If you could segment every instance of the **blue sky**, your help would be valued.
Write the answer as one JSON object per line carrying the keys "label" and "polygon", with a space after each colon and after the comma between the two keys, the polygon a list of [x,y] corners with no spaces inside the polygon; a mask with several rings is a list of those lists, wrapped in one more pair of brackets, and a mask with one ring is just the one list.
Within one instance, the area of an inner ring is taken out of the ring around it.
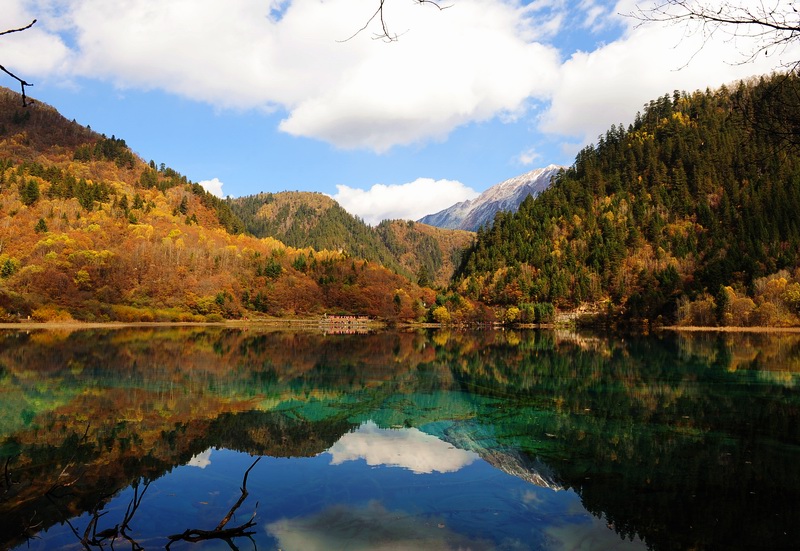
{"label": "blue sky", "polygon": [[[571,164],[577,151],[615,123],[629,124],[645,102],[676,89],[703,89],[772,70],[795,55],[787,51],[741,64],[751,47],[743,37],[666,25],[642,25],[627,15],[638,9],[635,0],[617,2],[549,0],[528,3],[511,0],[451,0],[444,11],[407,0],[386,0],[386,22],[399,39],[391,43],[373,39],[376,23],[343,43],[368,20],[379,4],[374,0],[3,0],[3,28],[15,28],[38,19],[32,30],[0,37],[0,63],[34,84],[29,94],[93,129],[124,139],[143,159],[164,163],[216,193],[234,196],[289,190],[318,191],[332,196],[351,212],[374,224],[385,218],[418,218],[474,196],[500,181],[549,164]],[[5,78],[0,84],[14,88],[15,82]]]}

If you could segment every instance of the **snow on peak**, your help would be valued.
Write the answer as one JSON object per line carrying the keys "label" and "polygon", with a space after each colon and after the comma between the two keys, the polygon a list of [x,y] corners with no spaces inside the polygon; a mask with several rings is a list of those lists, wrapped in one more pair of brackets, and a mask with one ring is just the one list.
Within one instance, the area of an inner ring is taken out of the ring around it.
{"label": "snow on peak", "polygon": [[490,224],[494,219],[496,213],[500,211],[508,211],[515,212],[528,195],[537,195],[549,186],[552,178],[564,167],[552,164],[543,168],[539,168],[504,181],[489,188],[476,198],[470,201],[461,202],[435,214],[427,215],[418,221],[438,227],[475,231],[480,227]]}

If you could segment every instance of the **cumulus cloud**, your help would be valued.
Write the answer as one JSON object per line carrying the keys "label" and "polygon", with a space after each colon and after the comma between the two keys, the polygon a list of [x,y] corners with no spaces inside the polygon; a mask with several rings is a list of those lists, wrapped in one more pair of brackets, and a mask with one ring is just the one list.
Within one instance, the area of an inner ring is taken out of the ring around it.
{"label": "cumulus cloud", "polygon": [[210,180],[204,180],[197,183],[204,188],[208,192],[218,197],[223,198],[223,194],[222,189],[223,183],[218,178],[214,178]]}
{"label": "cumulus cloud", "polygon": [[479,193],[460,182],[451,180],[435,180],[428,178],[419,178],[413,182],[397,185],[375,184],[368,190],[341,185],[336,186],[338,191],[333,197],[345,210],[359,217],[373,226],[386,219],[397,219],[416,220],[428,214],[435,213],[459,202],[477,197]]}
{"label": "cumulus cloud", "polygon": [[325,89],[322,93],[301,101],[291,108],[289,116],[281,123],[281,129],[291,134],[318,137],[342,147],[366,147],[382,152],[395,145],[413,143],[422,139],[443,139],[452,129],[469,122],[488,120],[495,116],[522,113],[529,98],[546,96],[550,81],[554,79],[559,60],[557,51],[552,47],[525,40],[532,26],[525,9],[502,2],[483,0],[461,0],[452,9],[441,12],[420,12],[412,3],[392,4],[391,21],[397,29],[410,29],[397,43],[376,48],[374,43],[366,49],[359,48],[357,63],[347,67],[335,80],[335,85]]}
{"label": "cumulus cloud", "polygon": [[[72,54],[61,38],[44,22],[40,20],[26,31],[4,35],[0,41],[0,57],[4,66],[24,80],[31,81],[33,75],[62,74],[67,68]],[[0,31],[15,28],[21,28],[31,23],[37,16],[33,7],[19,1],[12,1],[3,4],[3,27]]]}
{"label": "cumulus cloud", "polygon": [[380,465],[402,467],[419,474],[437,472],[455,472],[475,461],[478,457],[476,453],[459,449],[417,429],[381,429],[372,422],[367,422],[354,432],[343,435],[328,451],[332,457],[331,464],[337,465],[347,461],[363,459],[371,466]]}
{"label": "cumulus cloud", "polygon": [[[122,3],[103,0],[5,0],[2,10],[9,26],[27,24],[35,15],[40,21],[33,30],[2,37],[0,55],[7,67],[25,67],[24,77],[67,80],[80,77],[110,81],[121,88],[158,89],[223,108],[281,112],[280,129],[288,134],[322,140],[341,148],[359,148],[382,152],[399,145],[445,139],[457,127],[494,118],[510,123],[522,117],[535,120],[537,130],[565,139],[573,149],[589,143],[613,123],[629,122],[646,101],[675,89],[703,89],[771,70],[800,55],[793,47],[744,65],[738,52],[748,52],[748,39],[725,34],[686,33],[682,26],[656,25],[637,26],[638,20],[617,15],[635,12],[638,0],[577,0],[572,4],[558,0],[543,0],[526,4],[520,0],[456,0],[447,11],[411,2],[386,3],[388,26],[401,39],[389,45],[372,40],[373,26],[348,40],[376,10],[376,0],[227,0],[130,0]],[[578,28],[583,35],[608,38],[607,42],[575,53],[558,49],[562,36],[573,35]],[[527,108],[534,103],[545,107],[534,116]]]}
{"label": "cumulus cloud", "polygon": [[[551,102],[539,120],[539,129],[547,133],[578,138],[573,150],[592,142],[612,124],[630,124],[646,102],[676,90],[693,91],[699,89],[714,88],[756,74],[767,73],[776,68],[776,60],[762,56],[751,63],[742,63],[741,54],[748,51],[748,41],[743,39],[733,41],[723,33],[713,37],[691,32],[679,25],[638,25],[639,21],[631,17],[618,17],[618,23],[626,28],[618,39],[588,52],[578,51],[561,65],[557,81],[551,92]],[[624,0],[616,6],[615,13],[632,14],[637,9],[634,0]]]}
{"label": "cumulus cloud", "polygon": [[[545,97],[558,68],[559,54],[555,48],[535,41],[542,26],[534,23],[535,9],[505,0],[460,0],[446,11],[403,1],[387,5],[387,18],[391,31],[402,35],[402,40],[386,45],[372,40],[373,27],[346,41],[375,12],[374,0],[300,0],[266,3],[256,0],[136,0],[116,4],[103,0],[33,1],[42,14],[60,21],[49,36],[65,50],[55,55],[62,73],[111,81],[120,87],[156,88],[225,108],[283,110],[287,113],[279,128],[290,134],[321,139],[341,148],[365,148],[382,152],[396,145],[444,138],[457,126],[507,113],[522,112],[529,97]],[[21,0],[11,0],[16,7],[22,6]]]}

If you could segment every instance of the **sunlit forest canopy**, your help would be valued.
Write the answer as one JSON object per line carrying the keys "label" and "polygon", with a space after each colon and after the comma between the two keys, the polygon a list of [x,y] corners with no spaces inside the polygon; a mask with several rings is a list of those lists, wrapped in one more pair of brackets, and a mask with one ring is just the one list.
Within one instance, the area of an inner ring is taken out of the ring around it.
{"label": "sunlit forest canopy", "polygon": [[[560,175],[553,186],[534,200],[528,199],[516,214],[499,214],[492,225],[479,231],[475,245],[467,251],[456,278],[457,290],[470,297],[504,305],[548,301],[564,307],[605,300],[636,318],[676,317],[681,297],[694,301],[708,295],[712,299],[728,288],[735,298],[758,297],[770,278],[781,270],[783,292],[799,283],[800,226],[796,218],[800,202],[800,151],[797,138],[800,127],[800,79],[794,74],[775,74],[713,90],[673,93],[649,102],[631,124],[615,125],[577,155],[574,165]],[[782,296],[775,313],[762,312],[763,324],[797,321],[797,303],[791,295]],[[756,300],[741,316],[755,314],[759,305]]]}

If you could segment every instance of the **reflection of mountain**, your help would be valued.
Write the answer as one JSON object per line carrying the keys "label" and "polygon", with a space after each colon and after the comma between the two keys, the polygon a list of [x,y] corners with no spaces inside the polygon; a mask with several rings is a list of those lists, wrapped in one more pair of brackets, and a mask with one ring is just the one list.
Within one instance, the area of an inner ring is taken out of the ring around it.
{"label": "reflection of mountain", "polygon": [[745,364],[732,337],[630,338],[623,341],[577,338],[549,333],[389,333],[354,337],[214,328],[175,328],[63,333],[11,333],[0,336],[0,469],[8,465],[8,477],[0,475],[0,547],[20,541],[26,524],[35,515],[44,528],[95,505],[140,478],[156,479],[208,448],[223,447],[280,457],[317,455],[368,420],[385,429],[398,426],[414,428],[478,455],[499,469],[541,486],[574,488],[590,511],[605,518],[622,534],[639,534],[655,549],[754,546],[790,547],[796,541],[800,504],[798,375],[768,366],[796,363],[798,336],[757,343],[762,353]]}
{"label": "reflection of mountain", "polygon": [[563,489],[562,485],[558,482],[552,469],[544,462],[535,458],[531,458],[524,452],[515,448],[501,445],[486,432],[494,427],[476,424],[454,424],[444,430],[441,438],[464,450],[469,450],[480,456],[483,460],[506,473],[541,487],[556,491]]}

